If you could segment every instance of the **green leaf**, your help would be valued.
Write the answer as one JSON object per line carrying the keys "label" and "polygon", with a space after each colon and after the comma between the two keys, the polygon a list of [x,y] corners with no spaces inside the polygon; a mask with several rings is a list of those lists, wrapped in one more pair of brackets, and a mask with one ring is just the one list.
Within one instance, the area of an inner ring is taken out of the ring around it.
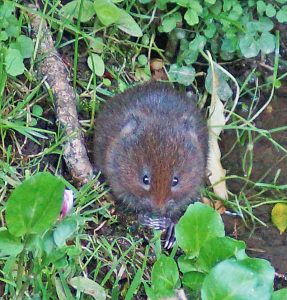
{"label": "green leaf", "polygon": [[272,30],[274,26],[274,25],[271,19],[267,17],[260,17],[259,20],[259,24],[258,31],[263,32],[267,32]]}
{"label": "green leaf", "polygon": [[239,46],[242,53],[246,58],[249,58],[257,56],[260,50],[260,47],[254,37],[249,35],[246,35],[239,39]]}
{"label": "green leaf", "polygon": [[187,86],[191,84],[194,81],[195,77],[195,70],[193,67],[189,66],[190,67],[185,66],[181,67],[175,64],[172,64],[168,73],[172,81],[175,81],[179,83]]}
{"label": "green leaf", "polygon": [[192,290],[200,290],[202,286],[204,280],[206,276],[204,273],[193,271],[194,272],[189,272],[184,274],[182,280],[182,284]]}
{"label": "green leaf", "polygon": [[8,38],[8,36],[6,32],[5,31],[1,31],[0,34],[0,41],[6,41]]}
{"label": "green leaf", "polygon": [[286,300],[287,298],[287,288],[285,288],[274,292],[272,296],[271,300]]}
{"label": "green leaf", "polygon": [[142,36],[142,32],[136,21],[124,10],[119,8],[115,5],[109,0],[98,0],[94,2],[94,8],[99,19],[103,25],[108,26],[114,23],[118,26],[118,28],[128,34],[136,37],[140,37]]}
{"label": "green leaf", "polygon": [[32,39],[24,35],[20,35],[17,39],[15,44],[16,48],[17,49],[19,50],[23,58],[28,58],[32,57],[34,49],[34,45]]}
{"label": "green leaf", "polygon": [[216,0],[205,0],[205,2],[211,4],[215,4],[216,2]]}
{"label": "green leaf", "polygon": [[270,300],[273,290],[273,283],[275,272],[273,268],[268,261],[261,259],[247,258],[238,262],[236,259],[228,259],[216,265],[206,277],[203,283],[201,292],[202,300],[217,300],[221,299],[244,300]]}
{"label": "green leaf", "polygon": [[275,49],[275,39],[274,35],[268,32],[264,32],[258,40],[261,51],[266,54],[272,53]]}
{"label": "green leaf", "polygon": [[15,9],[14,3],[11,1],[5,1],[4,3],[0,5],[0,17],[5,18],[7,18],[11,16]]}
{"label": "green leaf", "polygon": [[216,26],[214,23],[210,23],[206,28],[205,30],[204,28],[204,35],[208,38],[213,38],[217,31],[217,27]]}
{"label": "green leaf", "polygon": [[[221,70],[216,67],[215,70],[217,76],[218,82],[217,94],[221,100],[226,101],[232,97],[232,90],[229,85],[227,81],[227,77],[226,76]],[[207,91],[211,94],[212,94],[212,72],[210,67],[209,66],[205,82],[205,87]]]}
{"label": "green leaf", "polygon": [[[70,18],[75,18],[77,19],[79,15],[80,3],[80,1],[76,0],[75,0],[68,3],[62,7],[61,11],[65,17]],[[83,1],[82,5],[81,18],[81,22],[87,22],[92,19],[92,18],[95,14],[94,6],[92,1],[86,0],[80,0]]]}
{"label": "green leaf", "polygon": [[104,62],[100,56],[96,54],[92,53],[88,58],[87,62],[89,67],[96,75],[100,77],[103,76],[105,70],[105,66]]}
{"label": "green leaf", "polygon": [[197,13],[194,9],[190,8],[186,11],[186,12],[184,16],[184,18],[190,26],[191,26],[195,25],[199,23],[199,18]]}
{"label": "green leaf", "polygon": [[183,273],[187,273],[192,271],[196,271],[197,270],[197,266],[195,265],[195,261],[191,259],[190,259],[184,255],[181,255],[178,259],[177,263],[178,263],[179,270]]}
{"label": "green leaf", "polygon": [[244,242],[240,241],[227,237],[217,237],[212,239],[207,243],[203,245],[200,251],[198,258],[198,264],[202,270],[208,272],[212,268],[218,263],[224,260],[232,257],[236,257],[238,252],[244,252],[246,246]]}
{"label": "green leaf", "polygon": [[278,10],[276,16],[277,20],[281,23],[283,23],[287,22],[287,5],[283,6],[279,11]]}
{"label": "green leaf", "polygon": [[156,262],[153,267],[151,277],[152,288],[156,293],[162,297],[168,297],[174,295],[174,290],[177,286],[178,285],[179,275],[177,266],[175,260],[170,257],[168,257],[164,255],[162,255]]}
{"label": "green leaf", "polygon": [[269,3],[266,8],[266,15],[271,18],[275,16],[276,14],[276,10],[272,4],[270,3]]}
{"label": "green leaf", "polygon": [[102,53],[104,48],[104,45],[103,38],[99,37],[95,37],[95,38],[89,40],[91,49],[94,51],[92,52],[101,53]]}
{"label": "green leaf", "polygon": [[17,256],[23,249],[23,244],[22,244],[20,239],[10,234],[7,229],[5,229],[0,231],[0,257],[7,256]]}
{"label": "green leaf", "polygon": [[224,52],[232,53],[236,51],[237,49],[237,45],[238,41],[237,37],[232,37],[234,38],[224,38],[222,42],[221,49]]}
{"label": "green leaf", "polygon": [[178,223],[175,227],[175,234],[177,242],[179,246],[185,253],[191,257],[198,256],[201,247],[209,240],[215,237],[220,237],[224,236],[224,226],[219,213],[210,207],[201,203],[196,203],[190,205],[184,215],[180,219]]}
{"label": "green leaf", "polygon": [[21,28],[20,27],[19,22],[15,16],[13,15],[12,15],[7,18],[6,19],[8,26],[5,26],[5,30],[8,36],[11,37],[17,37],[20,33]]}
{"label": "green leaf", "polygon": [[148,64],[148,59],[146,55],[142,54],[140,55],[139,55],[137,59],[138,59],[139,64],[142,66],[144,66]]}
{"label": "green leaf", "polygon": [[164,18],[160,27],[159,26],[159,31],[162,32],[170,32],[175,28],[176,28],[177,23],[182,21],[182,18],[180,13],[177,12]]}
{"label": "green leaf", "polygon": [[7,226],[10,233],[18,237],[23,236],[26,234],[39,234],[48,229],[56,220],[59,216],[63,199],[64,185],[60,179],[47,172],[43,172],[35,175],[26,180],[15,189],[8,200],[6,211],[6,216]]}
{"label": "green leaf", "polygon": [[257,1],[257,11],[260,15],[264,15],[262,14],[264,13],[266,9],[266,5],[264,1]]}
{"label": "green leaf", "polygon": [[24,73],[24,71],[25,67],[23,63],[23,58],[19,50],[9,48],[5,57],[5,68],[7,73],[12,76],[17,76]]}
{"label": "green leaf", "polygon": [[33,104],[32,113],[32,114],[38,117],[42,116],[43,112],[43,108],[39,105],[35,104],[34,106]]}
{"label": "green leaf", "polygon": [[141,37],[143,34],[140,27],[139,26],[135,20],[127,13],[123,10],[121,10],[121,13],[119,19],[115,22],[117,25],[119,29],[132,36],[139,37]]}
{"label": "green leaf", "polygon": [[85,277],[78,276],[71,279],[70,278],[69,284],[75,288],[76,290],[84,293],[93,297],[94,299],[99,300],[105,300],[106,298],[106,293],[104,288],[97,283],[90,279]]}
{"label": "green leaf", "polygon": [[94,8],[96,12],[97,16],[103,25],[108,26],[116,22],[120,18],[121,14],[121,9],[120,9],[109,0],[96,0],[98,1],[94,1]]}
{"label": "green leaf", "polygon": [[76,231],[78,227],[78,225],[76,221],[74,219],[70,218],[66,218],[58,225],[54,231],[53,235],[55,244],[59,247],[64,246],[66,242]]}

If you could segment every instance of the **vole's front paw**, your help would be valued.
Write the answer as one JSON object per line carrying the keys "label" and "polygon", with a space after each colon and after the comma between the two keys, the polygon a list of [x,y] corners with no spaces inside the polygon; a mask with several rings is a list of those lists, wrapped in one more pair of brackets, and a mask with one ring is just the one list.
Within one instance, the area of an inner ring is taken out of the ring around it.
{"label": "vole's front paw", "polygon": [[169,249],[170,249],[174,246],[175,242],[175,233],[174,228],[175,230],[175,225],[171,220],[170,218],[162,217],[151,217],[150,215],[146,214],[140,214],[138,218],[140,224],[144,226],[158,230],[165,230],[165,234],[163,242],[164,242],[164,248],[168,250]]}
{"label": "vole's front paw", "polygon": [[138,220],[141,225],[158,230],[163,230],[168,228],[172,222],[169,218],[163,217],[153,217],[148,214],[141,214],[138,216]]}

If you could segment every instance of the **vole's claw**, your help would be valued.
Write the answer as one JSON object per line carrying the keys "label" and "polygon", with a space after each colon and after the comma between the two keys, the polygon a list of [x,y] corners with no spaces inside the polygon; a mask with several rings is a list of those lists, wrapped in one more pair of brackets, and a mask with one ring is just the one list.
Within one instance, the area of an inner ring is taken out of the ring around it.
{"label": "vole's claw", "polygon": [[164,247],[164,248],[168,250],[172,248],[174,245],[176,240],[175,237],[175,224],[172,222],[171,221],[169,226],[166,232],[164,242],[165,240]]}

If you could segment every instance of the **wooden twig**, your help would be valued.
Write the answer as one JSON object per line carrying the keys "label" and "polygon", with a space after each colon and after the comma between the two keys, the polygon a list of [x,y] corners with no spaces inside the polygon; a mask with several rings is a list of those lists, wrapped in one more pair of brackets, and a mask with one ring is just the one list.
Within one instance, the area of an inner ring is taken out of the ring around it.
{"label": "wooden twig", "polygon": [[56,107],[57,120],[60,127],[64,132],[65,136],[69,137],[63,145],[63,153],[65,161],[74,180],[77,185],[81,185],[89,181],[90,178],[93,174],[93,168],[88,158],[86,149],[84,145],[76,108],[76,95],[69,81],[69,73],[59,54],[54,46],[52,35],[45,20],[36,13],[37,8],[31,5],[29,6],[35,10],[35,13],[29,13],[32,28],[33,36],[38,41],[37,48],[37,66],[38,74],[41,79],[44,79],[46,84],[53,94]]}

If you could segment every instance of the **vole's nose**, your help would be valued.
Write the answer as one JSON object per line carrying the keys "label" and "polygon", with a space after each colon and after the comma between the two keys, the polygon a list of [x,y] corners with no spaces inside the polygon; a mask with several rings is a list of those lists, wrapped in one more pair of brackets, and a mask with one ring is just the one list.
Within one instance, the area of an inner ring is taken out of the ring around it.
{"label": "vole's nose", "polygon": [[160,210],[161,211],[165,209],[166,203],[167,202],[165,198],[155,198],[153,202],[154,205],[156,209]]}

